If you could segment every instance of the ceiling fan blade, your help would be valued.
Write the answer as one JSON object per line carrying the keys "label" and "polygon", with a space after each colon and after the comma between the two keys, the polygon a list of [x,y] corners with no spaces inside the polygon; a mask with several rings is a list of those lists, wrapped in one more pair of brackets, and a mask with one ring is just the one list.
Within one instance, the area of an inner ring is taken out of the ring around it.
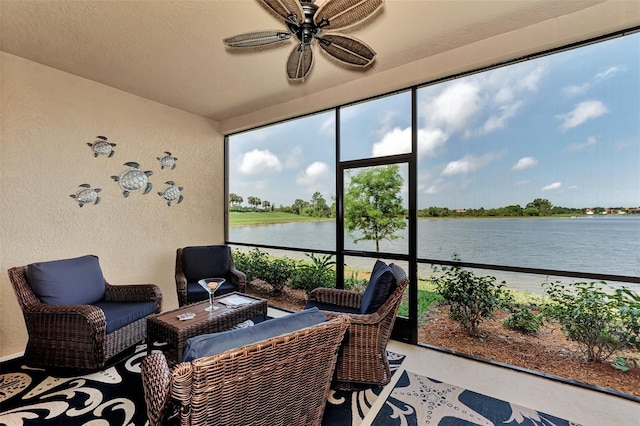
{"label": "ceiling fan blade", "polygon": [[311,47],[301,43],[293,49],[288,59],[286,69],[287,67],[287,73],[289,80],[304,80],[310,71],[313,64],[313,57]]}
{"label": "ceiling fan blade", "polygon": [[384,0],[329,0],[318,8],[314,16],[314,20],[315,24],[327,30],[334,30],[346,28],[357,24],[367,19],[373,15],[382,7]]}
{"label": "ceiling fan blade", "polygon": [[319,44],[323,50],[336,59],[347,64],[360,67],[366,67],[374,61],[376,54],[371,48],[361,41],[349,36],[333,34],[327,34],[318,38]]}
{"label": "ceiling fan blade", "polygon": [[262,31],[238,35],[224,39],[223,43],[230,47],[254,47],[277,43],[282,41],[287,40],[293,36],[293,34],[282,31],[272,30],[270,31]]}
{"label": "ceiling fan blade", "polygon": [[286,21],[294,24],[298,24],[304,22],[304,13],[299,0],[257,0],[275,13],[280,16]]}

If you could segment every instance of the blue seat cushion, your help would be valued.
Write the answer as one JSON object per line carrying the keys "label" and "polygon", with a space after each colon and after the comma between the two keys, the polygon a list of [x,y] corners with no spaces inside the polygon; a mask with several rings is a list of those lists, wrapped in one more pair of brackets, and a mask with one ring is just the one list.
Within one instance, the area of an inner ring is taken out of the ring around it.
{"label": "blue seat cushion", "polygon": [[188,282],[196,282],[204,278],[227,277],[230,268],[229,249],[227,245],[214,245],[212,246],[197,246],[185,247],[182,252],[182,256],[183,270]]}
{"label": "blue seat cushion", "polygon": [[305,309],[309,309],[315,307],[322,311],[326,311],[337,312],[348,314],[360,314],[360,308],[354,308],[328,303],[321,302],[317,301],[308,301],[305,306]]}
{"label": "blue seat cushion", "polygon": [[396,288],[396,279],[392,268],[380,260],[376,260],[369,282],[362,296],[360,310],[360,314],[370,314],[376,312],[384,303]]}
{"label": "blue seat cushion", "polygon": [[105,291],[105,282],[97,257],[93,255],[87,255],[82,257],[29,264],[27,268],[27,279],[34,293],[43,303],[51,305],[74,305],[93,304],[103,299]]}
{"label": "blue seat cushion", "polygon": [[[187,285],[187,303],[192,303],[204,300],[208,300],[208,292],[197,282],[189,282]],[[214,294],[215,297],[221,296],[225,294],[237,291],[237,287],[231,282],[227,280],[218,288]]]}
{"label": "blue seat cushion", "polygon": [[106,319],[106,333],[108,334],[138,320],[154,313],[156,309],[156,303],[152,301],[145,302],[102,302],[94,303],[93,305],[98,307],[104,312]]}
{"label": "blue seat cushion", "polygon": [[289,333],[327,321],[326,317],[316,308],[312,308],[278,318],[268,320],[251,327],[217,333],[208,334],[194,337],[187,340],[187,344],[183,356],[183,361],[188,362],[196,359],[221,353],[227,350],[237,348],[274,337]]}

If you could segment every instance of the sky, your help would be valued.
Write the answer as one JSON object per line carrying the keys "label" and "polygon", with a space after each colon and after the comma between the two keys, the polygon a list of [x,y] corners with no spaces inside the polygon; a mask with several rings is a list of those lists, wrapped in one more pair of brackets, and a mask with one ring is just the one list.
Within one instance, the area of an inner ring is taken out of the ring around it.
{"label": "sky", "polygon": [[[547,198],[553,205],[567,207],[640,207],[640,34],[634,34],[580,48],[424,87],[418,88],[418,207],[491,208],[517,204],[523,206],[537,198]],[[291,205],[297,198],[308,201],[317,190],[330,204],[335,192],[335,116],[333,110],[230,136],[229,144],[230,168],[229,191],[245,198],[255,196],[276,206]],[[340,113],[340,161],[411,152],[411,96],[409,91],[341,108]],[[403,164],[400,169],[406,181],[408,167]],[[406,185],[402,195],[406,203]]]}

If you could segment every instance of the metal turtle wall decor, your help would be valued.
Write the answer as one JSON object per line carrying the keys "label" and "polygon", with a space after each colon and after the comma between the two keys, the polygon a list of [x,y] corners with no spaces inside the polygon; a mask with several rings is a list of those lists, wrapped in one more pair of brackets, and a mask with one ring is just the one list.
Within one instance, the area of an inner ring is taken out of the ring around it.
{"label": "metal turtle wall decor", "polygon": [[171,152],[165,151],[163,157],[157,157],[158,161],[160,162],[161,168],[162,169],[168,168],[169,169],[175,169],[178,158],[173,156]]}
{"label": "metal turtle wall decor", "polygon": [[131,192],[136,192],[140,190],[144,190],[143,194],[146,194],[150,192],[153,186],[148,177],[154,173],[151,170],[145,171],[140,170],[140,165],[135,162],[128,162],[123,164],[130,169],[125,170],[118,176],[111,176],[112,179],[118,183],[123,190],[123,194],[125,198],[129,196]]}
{"label": "metal turtle wall decor", "polygon": [[108,142],[107,137],[103,136],[97,136],[96,138],[97,140],[92,143],[87,143],[87,145],[91,147],[94,153],[94,157],[98,157],[100,155],[105,155],[109,158],[113,156],[115,152],[113,149],[116,145],[115,143]]}
{"label": "metal turtle wall decor", "polygon": [[87,204],[93,204],[95,205],[99,203],[101,199],[97,194],[102,190],[99,188],[91,188],[90,184],[85,183],[79,185],[80,189],[75,194],[71,194],[70,197],[75,199],[78,203],[80,208]]}
{"label": "metal turtle wall decor", "polygon": [[182,194],[183,187],[176,186],[174,181],[166,181],[165,184],[168,185],[164,190],[157,194],[167,201],[167,205],[170,206],[173,201],[176,201],[176,204],[181,203],[184,198]]}

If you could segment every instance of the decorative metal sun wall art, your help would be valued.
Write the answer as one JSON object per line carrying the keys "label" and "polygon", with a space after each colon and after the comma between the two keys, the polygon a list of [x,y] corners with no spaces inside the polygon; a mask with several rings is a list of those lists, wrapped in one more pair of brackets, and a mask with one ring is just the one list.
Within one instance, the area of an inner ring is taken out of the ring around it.
{"label": "decorative metal sun wall art", "polygon": [[107,141],[108,138],[104,136],[97,136],[96,138],[97,140],[92,143],[87,143],[87,145],[91,147],[94,153],[94,157],[98,157],[100,155],[105,155],[108,157],[112,157],[115,152],[112,148],[116,146],[116,144]]}
{"label": "decorative metal sun wall art", "polygon": [[71,194],[70,197],[75,199],[78,203],[80,208],[87,204],[98,204],[101,199],[97,194],[102,190],[99,188],[91,188],[90,184],[85,183],[78,186],[82,189],[79,189],[75,194]]}
{"label": "decorative metal sun wall art", "polygon": [[171,152],[165,151],[163,157],[157,157],[158,161],[160,162],[161,168],[162,169],[168,168],[169,169],[175,169],[178,158],[173,156]]}
{"label": "decorative metal sun wall art", "polygon": [[170,206],[173,201],[176,201],[176,204],[181,203],[184,198],[182,194],[183,187],[177,187],[174,181],[166,181],[165,184],[168,185],[164,190],[157,194],[167,201],[167,205]]}
{"label": "decorative metal sun wall art", "polygon": [[140,170],[140,165],[135,162],[128,162],[123,164],[129,167],[129,169],[125,170],[118,176],[111,176],[112,179],[118,183],[123,190],[123,194],[125,198],[129,196],[131,192],[136,192],[140,190],[144,190],[143,194],[146,194],[150,192],[153,186],[151,182],[147,178],[153,174],[153,172],[149,170],[145,171]]}

